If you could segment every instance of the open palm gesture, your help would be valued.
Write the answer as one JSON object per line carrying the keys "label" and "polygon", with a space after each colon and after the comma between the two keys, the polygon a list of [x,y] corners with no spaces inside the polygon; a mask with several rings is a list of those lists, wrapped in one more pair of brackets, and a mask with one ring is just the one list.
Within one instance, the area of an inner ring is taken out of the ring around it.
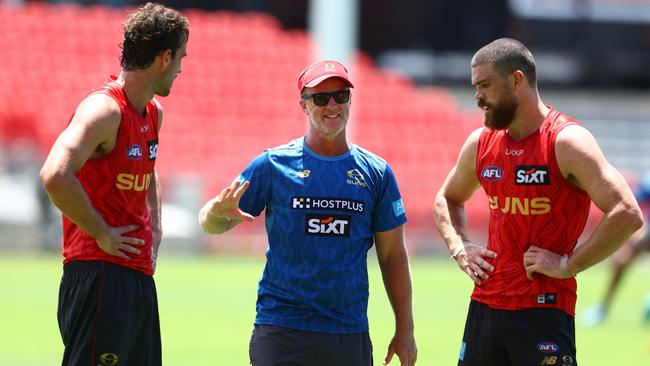
{"label": "open palm gesture", "polygon": [[246,213],[239,209],[239,203],[242,196],[250,185],[250,181],[241,182],[237,180],[233,182],[230,186],[224,189],[214,198],[208,202],[208,213],[216,217],[226,218],[231,220],[234,219],[240,219],[246,221],[251,221],[255,218],[250,214]]}

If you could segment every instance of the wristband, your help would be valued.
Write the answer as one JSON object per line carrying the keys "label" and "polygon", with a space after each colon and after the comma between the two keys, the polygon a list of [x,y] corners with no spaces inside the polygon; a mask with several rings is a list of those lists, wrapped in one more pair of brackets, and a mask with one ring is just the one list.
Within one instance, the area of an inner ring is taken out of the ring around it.
{"label": "wristband", "polygon": [[562,273],[566,273],[568,274],[567,268],[567,264],[569,257],[568,255],[564,255],[561,259],[560,264],[560,269]]}
{"label": "wristband", "polygon": [[451,255],[450,258],[452,259],[456,259],[456,257],[463,249],[464,251],[464,246],[462,243],[460,246],[459,244]]}

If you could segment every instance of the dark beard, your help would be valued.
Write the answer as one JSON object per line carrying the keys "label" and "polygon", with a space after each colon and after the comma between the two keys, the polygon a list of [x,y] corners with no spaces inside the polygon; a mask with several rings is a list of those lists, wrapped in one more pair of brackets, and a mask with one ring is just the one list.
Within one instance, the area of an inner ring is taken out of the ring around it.
{"label": "dark beard", "polygon": [[[506,129],[511,123],[514,117],[519,104],[513,98],[504,98],[505,100],[501,101],[495,105],[490,105],[484,102],[479,101],[479,107],[486,105],[490,108],[485,113],[485,118],[484,122],[485,126],[492,129],[501,130]],[[487,112],[491,112],[489,116]]]}

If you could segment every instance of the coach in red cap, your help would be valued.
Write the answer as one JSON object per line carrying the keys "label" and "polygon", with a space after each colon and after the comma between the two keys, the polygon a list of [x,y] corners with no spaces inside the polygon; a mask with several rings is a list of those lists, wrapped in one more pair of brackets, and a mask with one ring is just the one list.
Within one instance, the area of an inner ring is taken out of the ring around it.
{"label": "coach in red cap", "polygon": [[316,63],[309,66],[301,73],[298,82],[298,89],[302,92],[305,87],[312,88],[329,78],[336,77],[341,79],[347,85],[352,88],[354,87],[349,78],[347,70],[342,64],[336,61],[322,61],[317,63]]}
{"label": "coach in red cap", "polygon": [[231,229],[243,221],[251,221],[264,210],[268,240],[267,262],[258,287],[257,313],[250,345],[251,363],[256,366],[279,365],[373,365],[367,315],[368,295],[367,253],[374,243],[388,296],[394,309],[396,329],[384,361],[388,364],[396,353],[402,365],[414,365],[417,357],[412,310],[412,295],[410,273],[403,232],[406,215],[395,177],[387,162],[378,156],[347,141],[346,129],[351,103],[352,82],[344,65],[335,61],[322,61],[307,67],[298,77],[299,105],[310,121],[307,134],[284,145],[266,150],[249,164],[234,182],[205,204],[198,215],[201,225],[206,233],[220,234]]}

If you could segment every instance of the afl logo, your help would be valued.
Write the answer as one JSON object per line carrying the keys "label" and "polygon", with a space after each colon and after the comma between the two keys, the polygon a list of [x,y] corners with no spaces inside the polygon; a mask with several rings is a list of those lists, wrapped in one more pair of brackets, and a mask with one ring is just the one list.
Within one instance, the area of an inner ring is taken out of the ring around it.
{"label": "afl logo", "polygon": [[481,174],[481,178],[489,182],[493,182],[498,181],[503,178],[503,171],[500,167],[494,166],[487,166],[482,170]]}
{"label": "afl logo", "polygon": [[558,351],[560,347],[556,344],[552,342],[545,342],[543,343],[538,344],[538,350],[543,353],[554,353]]}
{"label": "afl logo", "polygon": [[140,145],[138,144],[133,144],[128,148],[126,153],[128,158],[132,160],[140,160],[142,157],[142,149]]}

